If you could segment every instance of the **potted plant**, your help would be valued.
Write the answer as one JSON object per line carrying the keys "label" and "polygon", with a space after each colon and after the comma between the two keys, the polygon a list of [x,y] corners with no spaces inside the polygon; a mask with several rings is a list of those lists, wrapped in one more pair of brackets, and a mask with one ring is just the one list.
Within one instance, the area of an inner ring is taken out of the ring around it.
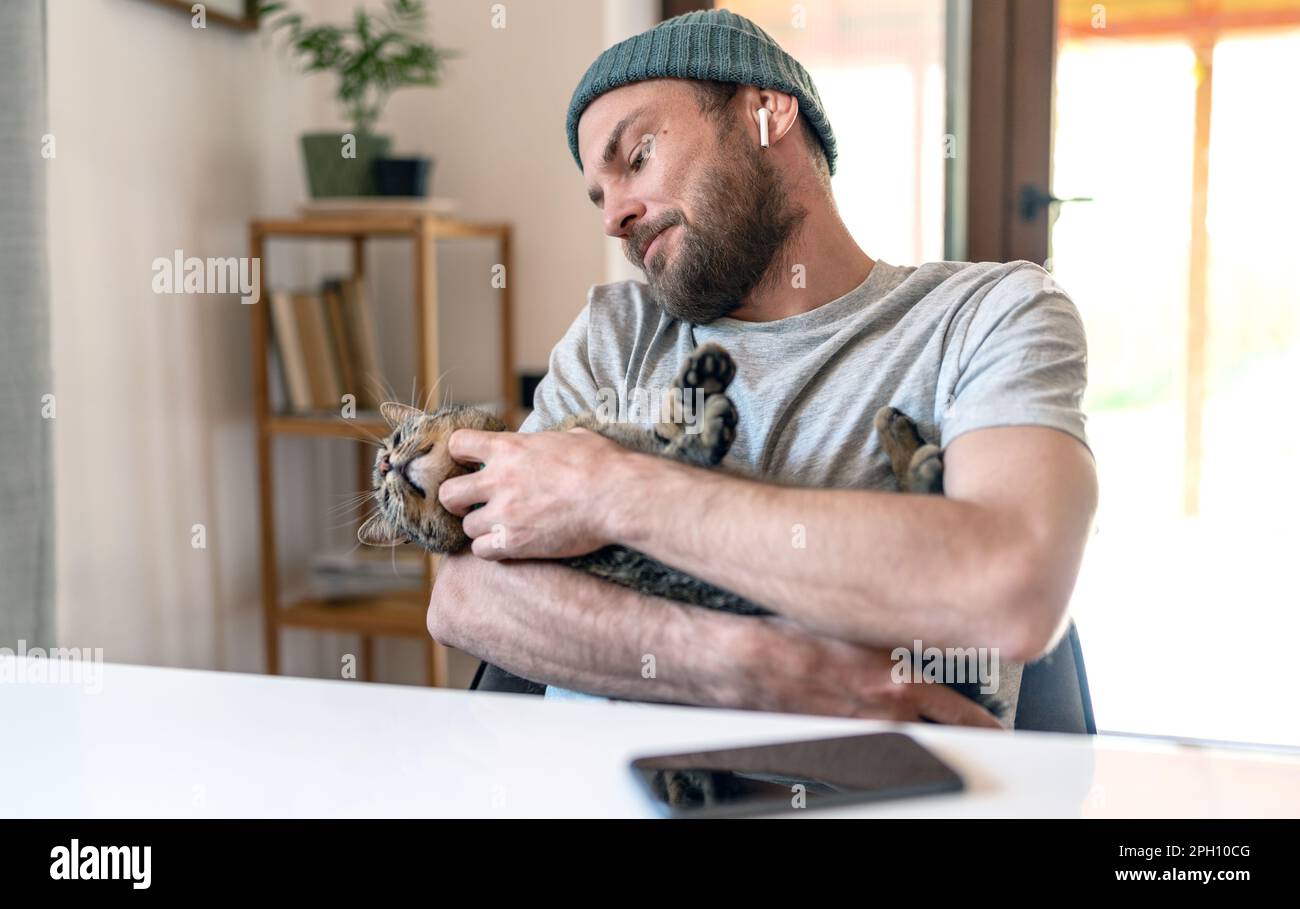
{"label": "potted plant", "polygon": [[[352,128],[349,133],[310,133],[301,137],[310,190],[313,197],[374,195],[382,180],[390,193],[424,195],[424,187],[393,185],[392,172],[380,174],[375,169],[388,155],[391,140],[372,131],[391,93],[401,88],[420,86],[434,87],[440,84],[446,61],[456,56],[455,52],[436,48],[424,39],[424,0],[386,0],[382,12],[372,14],[358,7],[349,26],[310,25],[280,2],[263,2],[258,9],[263,16],[280,15],[271,24],[272,32],[283,29],[288,35],[286,49],[299,60],[304,72],[334,72],[338,81],[336,95]],[[394,167],[426,178],[433,162],[429,158],[395,160]]]}

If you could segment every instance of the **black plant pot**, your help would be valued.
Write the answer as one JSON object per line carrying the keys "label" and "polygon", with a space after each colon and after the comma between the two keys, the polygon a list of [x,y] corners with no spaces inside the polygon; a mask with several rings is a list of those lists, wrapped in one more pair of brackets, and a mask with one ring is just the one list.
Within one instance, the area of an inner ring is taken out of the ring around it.
{"label": "black plant pot", "polygon": [[377,190],[380,195],[393,196],[424,197],[428,195],[430,179],[433,167],[433,159],[416,156],[415,158],[380,158],[374,163]]}

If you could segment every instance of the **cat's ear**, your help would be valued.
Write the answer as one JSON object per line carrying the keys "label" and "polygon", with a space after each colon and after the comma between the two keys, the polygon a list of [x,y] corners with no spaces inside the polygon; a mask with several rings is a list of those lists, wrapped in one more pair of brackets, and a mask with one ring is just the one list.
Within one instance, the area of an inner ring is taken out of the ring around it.
{"label": "cat's ear", "polygon": [[395,428],[408,419],[418,418],[423,415],[421,411],[407,405],[397,402],[383,402],[379,407],[380,413],[391,428]]}
{"label": "cat's ear", "polygon": [[376,513],[366,520],[358,529],[358,539],[364,544],[379,547],[393,547],[409,542],[409,537],[394,528],[382,514]]}

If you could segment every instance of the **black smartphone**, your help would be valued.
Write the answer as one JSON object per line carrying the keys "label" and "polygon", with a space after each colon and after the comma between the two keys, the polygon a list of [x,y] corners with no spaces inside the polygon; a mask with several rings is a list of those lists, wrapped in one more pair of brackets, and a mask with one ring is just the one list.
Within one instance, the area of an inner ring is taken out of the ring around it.
{"label": "black smartphone", "polygon": [[961,791],[965,787],[959,774],[908,735],[888,732],[814,740],[785,742],[729,749],[637,758],[629,766],[662,814],[679,818],[736,816],[803,809]]}

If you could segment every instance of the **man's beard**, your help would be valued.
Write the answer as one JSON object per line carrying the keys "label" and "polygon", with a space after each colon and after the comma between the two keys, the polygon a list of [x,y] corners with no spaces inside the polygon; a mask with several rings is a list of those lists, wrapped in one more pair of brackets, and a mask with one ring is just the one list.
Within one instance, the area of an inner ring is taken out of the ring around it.
{"label": "man's beard", "polygon": [[[733,128],[731,136],[720,136],[721,147],[738,149],[736,156],[717,163],[705,177],[693,200],[697,217],[689,225],[677,208],[634,232],[624,247],[630,261],[645,272],[656,301],[671,317],[697,324],[707,324],[734,311],[767,275],[774,279],[777,271],[768,271],[807,212],[791,203],[784,180],[765,157],[762,150],[733,135],[740,130]],[[665,250],[658,250],[650,262],[642,262],[638,254],[656,233],[675,224],[679,226],[678,248],[670,261]]]}

